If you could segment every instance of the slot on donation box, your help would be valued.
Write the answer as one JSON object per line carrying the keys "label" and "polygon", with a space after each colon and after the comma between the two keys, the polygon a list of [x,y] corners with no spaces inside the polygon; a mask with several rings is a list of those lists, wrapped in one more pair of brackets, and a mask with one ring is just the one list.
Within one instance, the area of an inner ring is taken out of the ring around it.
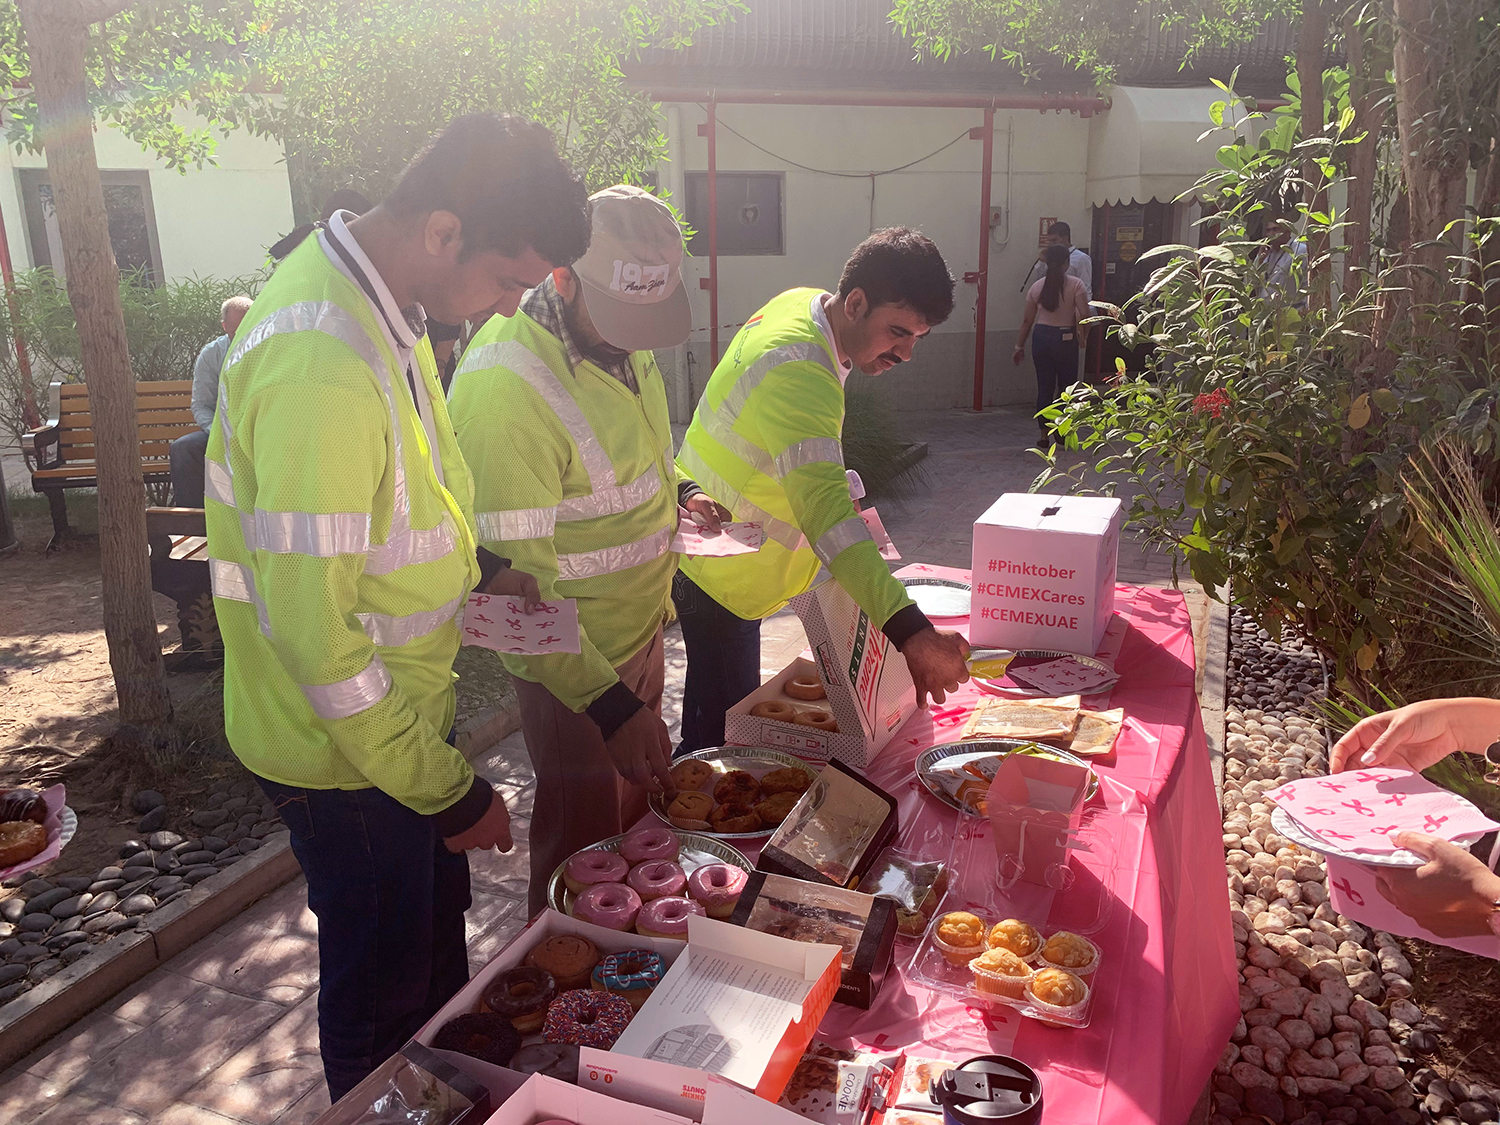
{"label": "slot on donation box", "polygon": [[1041,648],[1091,655],[1097,651],[1114,610],[1119,535],[1122,521],[1121,501],[1114,498],[1007,493],[974,522],[970,638],[972,644],[1016,649]]}
{"label": "slot on donation box", "polygon": [[1019,880],[1038,885],[1055,887],[1064,885],[1069,852],[1079,828],[1091,771],[1085,767],[1045,757],[1013,754],[1004,758],[990,786],[987,802],[1002,883]]}

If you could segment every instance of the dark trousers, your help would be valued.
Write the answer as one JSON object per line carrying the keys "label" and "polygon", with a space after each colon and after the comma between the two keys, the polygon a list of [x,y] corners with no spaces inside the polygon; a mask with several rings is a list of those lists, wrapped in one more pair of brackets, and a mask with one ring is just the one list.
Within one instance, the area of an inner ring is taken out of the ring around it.
{"label": "dark trousers", "polygon": [[205,458],[209,434],[202,430],[196,430],[172,441],[169,447],[170,474],[172,483],[172,503],[179,507],[201,508],[204,504],[205,476]]}
{"label": "dark trousers", "polygon": [[[1032,350],[1037,382],[1037,413],[1056,402],[1062,390],[1076,382],[1078,377],[1079,333],[1076,328],[1063,328],[1036,324],[1032,333]],[[1047,429],[1047,422],[1039,420],[1043,429]]]}
{"label": "dark trousers", "polygon": [[471,903],[467,855],[448,852],[431,817],[420,815],[376,788],[347,791],[296,788],[257,778],[290,830],[292,848],[307,879],[309,907],[318,918],[320,971],[319,1010],[320,1049],[331,1100],[336,1101],[399,1048],[468,981],[464,913]]}
{"label": "dark trousers", "polygon": [[682,629],[688,662],[682,710],[682,737],[677,754],[724,745],[726,710],[760,686],[760,620],[745,620],[724,607],[679,571],[674,577],[673,598]]}

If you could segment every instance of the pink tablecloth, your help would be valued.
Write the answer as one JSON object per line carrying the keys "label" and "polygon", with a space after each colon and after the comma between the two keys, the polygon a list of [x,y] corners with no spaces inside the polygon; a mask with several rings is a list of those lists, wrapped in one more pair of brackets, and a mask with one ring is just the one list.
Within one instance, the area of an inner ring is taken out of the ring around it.
{"label": "pink tablecloth", "polygon": [[[820,1027],[820,1038],[836,1044],[960,1059],[978,1053],[1010,1053],[1042,1074],[1048,1125],[1171,1125],[1186,1121],[1240,1015],[1221,835],[1222,823],[1195,691],[1195,661],[1190,618],[1180,593],[1160,588],[1120,586],[1116,610],[1127,628],[1115,664],[1121,675],[1110,705],[1125,708],[1126,722],[1117,745],[1117,764],[1097,771],[1112,782],[1101,791],[1116,828],[1112,907],[1105,929],[1095,937],[1104,955],[1089,1027],[1077,1030],[1050,1028],[1032,1020],[969,1007],[893,972],[870,1012],[835,1005]],[[944,705],[913,715],[865,772],[899,800],[902,846],[942,859],[967,819],[928,795],[914,779],[913,759],[925,748],[955,739],[983,692],[967,684]],[[897,944],[897,967],[913,954],[911,945]]]}

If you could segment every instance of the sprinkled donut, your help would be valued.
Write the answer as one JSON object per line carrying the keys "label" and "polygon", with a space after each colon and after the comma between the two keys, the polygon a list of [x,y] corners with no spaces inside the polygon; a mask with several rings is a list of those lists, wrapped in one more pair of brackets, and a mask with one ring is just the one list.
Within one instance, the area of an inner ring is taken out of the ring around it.
{"label": "sprinkled donut", "polygon": [[686,876],[682,867],[677,863],[665,860],[649,860],[636,865],[627,876],[626,885],[637,892],[644,903],[660,897],[683,894],[686,886]]}
{"label": "sprinkled donut", "polygon": [[602,883],[621,883],[624,879],[631,865],[620,855],[611,851],[596,848],[584,850],[574,854],[564,866],[564,881],[568,889],[575,894],[580,894],[589,886]]}
{"label": "sprinkled donut", "polygon": [[623,837],[618,845],[619,855],[631,866],[650,860],[676,860],[680,850],[680,840],[676,834],[665,828],[644,828],[630,832]]}
{"label": "sprinkled donut", "polygon": [[541,1029],[547,1008],[557,993],[557,985],[551,974],[540,968],[525,966],[518,966],[499,974],[492,980],[484,995],[484,1003],[492,1011],[511,1020],[514,1027],[523,1034],[532,1034]]}
{"label": "sprinkled donut", "polygon": [[629,1002],[621,997],[590,990],[576,990],[564,993],[555,999],[547,1011],[543,1034],[548,1043],[564,1043],[610,1050],[632,1018],[634,1011]]}
{"label": "sprinkled donut", "polygon": [[691,915],[707,915],[703,905],[683,897],[664,897],[652,901],[641,908],[636,923],[636,931],[643,936],[655,938],[687,939],[688,920]]}
{"label": "sprinkled donut", "polygon": [[633,928],[642,905],[639,895],[632,889],[620,883],[600,883],[587,889],[574,901],[572,913],[575,918],[613,930],[627,931]]}
{"label": "sprinkled donut", "polygon": [[665,974],[665,964],[660,954],[651,950],[640,949],[626,951],[609,955],[594,969],[591,982],[592,989],[623,997],[638,1011]]}

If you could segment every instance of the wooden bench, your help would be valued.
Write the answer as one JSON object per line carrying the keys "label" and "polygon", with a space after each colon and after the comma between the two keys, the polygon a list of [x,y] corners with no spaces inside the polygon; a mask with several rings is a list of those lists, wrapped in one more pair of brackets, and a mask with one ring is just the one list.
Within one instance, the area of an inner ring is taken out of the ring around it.
{"label": "wooden bench", "polygon": [[[49,551],[70,534],[63,490],[97,486],[93,423],[87,384],[54,382],[50,386],[51,418],[46,425],[23,436],[23,447],[35,467],[32,476],[33,490],[48,497],[54,532]],[[136,386],[138,429],[142,470],[150,498],[164,503],[170,491],[169,445],[174,439],[199,429],[191,411],[191,380],[137,382]]]}

